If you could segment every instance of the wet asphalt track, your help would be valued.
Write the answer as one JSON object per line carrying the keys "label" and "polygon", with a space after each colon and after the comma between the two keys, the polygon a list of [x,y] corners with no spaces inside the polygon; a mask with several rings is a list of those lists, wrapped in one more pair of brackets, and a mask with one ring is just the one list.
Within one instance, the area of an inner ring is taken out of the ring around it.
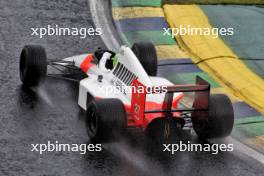
{"label": "wet asphalt track", "polygon": [[[50,78],[46,80],[46,84],[37,90],[29,90],[22,87],[18,75],[18,58],[22,47],[26,44],[40,44],[47,48],[48,58],[61,58],[91,51],[103,45],[99,37],[91,37],[87,39],[80,39],[76,37],[50,37],[42,39],[31,36],[30,27],[40,27],[49,24],[58,24],[64,26],[71,26],[90,27],[92,24],[86,0],[71,1],[61,0],[41,0],[37,1],[31,0],[0,0],[0,116],[0,176],[11,175],[18,176],[57,176],[126,175],[132,176],[145,175],[160,176],[164,175],[209,176],[244,176],[263,175],[263,165],[241,153],[236,152],[230,153],[223,152],[217,155],[201,152],[182,152],[172,156],[167,153],[163,153],[161,146],[149,140],[139,132],[133,131],[127,135],[127,139],[115,144],[107,144],[102,152],[83,155],[76,153],[48,153],[41,155],[30,151],[32,143],[47,143],[48,140],[71,144],[75,143],[79,144],[89,142],[85,131],[84,116],[77,104],[78,85],[65,81],[60,81]],[[194,136],[192,142],[197,142]]]}

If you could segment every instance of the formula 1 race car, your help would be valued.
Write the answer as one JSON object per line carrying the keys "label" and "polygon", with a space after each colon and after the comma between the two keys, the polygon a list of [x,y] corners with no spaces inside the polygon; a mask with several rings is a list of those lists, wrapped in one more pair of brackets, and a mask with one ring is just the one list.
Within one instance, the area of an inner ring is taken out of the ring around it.
{"label": "formula 1 race car", "polygon": [[[132,48],[122,45],[118,54],[108,50],[99,49],[92,54],[86,54],[70,57],[65,59],[48,61],[46,57],[46,51],[40,46],[32,45],[28,45],[23,48],[20,58],[20,76],[21,80],[25,86],[30,87],[37,86],[44,81],[46,76],[50,76],[65,79],[71,79],[65,76],[65,70],[78,70],[85,74],[85,78],[79,80],[79,92],[78,103],[80,107],[86,111],[86,120],[87,132],[91,140],[104,142],[116,138],[124,133],[127,127],[134,127],[145,130],[153,123],[157,120],[171,120],[184,129],[186,122],[186,118],[191,119],[192,126],[199,137],[204,139],[211,138],[215,138],[228,136],[232,131],[234,120],[233,108],[231,102],[227,96],[220,94],[210,95],[210,84],[197,75],[196,84],[180,85],[175,85],[168,80],[164,78],[156,76],[158,62],[155,47],[150,43],[135,43]],[[180,102],[185,92],[194,92],[193,105],[189,108],[182,106]],[[62,74],[47,74],[47,66],[60,70]],[[63,67],[63,70],[57,67]]]}

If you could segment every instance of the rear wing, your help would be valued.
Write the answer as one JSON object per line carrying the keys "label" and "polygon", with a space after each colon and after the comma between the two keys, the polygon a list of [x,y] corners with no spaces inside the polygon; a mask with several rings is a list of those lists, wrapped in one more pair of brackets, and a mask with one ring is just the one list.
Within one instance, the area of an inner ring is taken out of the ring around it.
{"label": "rear wing", "polygon": [[[198,117],[207,118],[208,116],[208,111],[210,92],[210,84],[199,76],[197,76],[196,79],[196,84],[181,85],[167,86],[167,91],[165,92],[161,92],[163,91],[158,92],[156,91],[151,93],[166,93],[162,107],[162,109],[152,110],[146,111],[145,109],[146,95],[147,94],[146,87],[142,83],[137,80],[132,81],[132,86],[137,90],[132,92],[131,107],[131,116],[135,121],[135,123],[139,125],[143,123],[144,121],[144,115],[147,113],[164,113],[168,115],[171,115],[171,113],[176,112],[190,112],[194,113]],[[193,106],[190,108],[172,108],[173,98],[173,96],[175,92],[195,92]],[[144,88],[142,91],[142,87]]]}

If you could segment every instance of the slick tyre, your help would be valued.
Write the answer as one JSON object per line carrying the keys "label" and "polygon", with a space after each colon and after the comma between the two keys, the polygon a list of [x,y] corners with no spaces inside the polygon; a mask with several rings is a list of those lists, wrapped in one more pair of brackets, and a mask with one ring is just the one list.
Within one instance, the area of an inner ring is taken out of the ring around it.
{"label": "slick tyre", "polygon": [[37,86],[44,81],[47,73],[47,58],[45,50],[43,47],[36,45],[26,45],[22,50],[20,57],[20,63],[19,68],[20,74],[20,78],[22,82],[25,86],[30,87]]}
{"label": "slick tyre", "polygon": [[127,121],[126,112],[123,103],[118,99],[102,99],[100,100],[96,100],[90,101],[92,102],[87,105],[86,118],[86,125],[88,136],[89,136],[91,141],[96,143],[99,142],[110,142],[114,141],[119,140],[121,136],[125,133],[127,125]]}
{"label": "slick tyre", "polygon": [[202,139],[215,138],[219,138],[228,136],[231,132],[233,128],[234,122],[234,114],[232,104],[229,98],[225,95],[220,94],[211,95],[211,96],[209,100],[209,116],[207,121],[196,121],[194,116],[193,119],[193,127],[198,136]]}
{"label": "slick tyre", "polygon": [[151,43],[143,42],[139,42],[141,43],[136,43],[132,46],[132,50],[139,60],[145,70],[149,76],[156,76],[157,74],[157,57],[156,50],[153,44]]}

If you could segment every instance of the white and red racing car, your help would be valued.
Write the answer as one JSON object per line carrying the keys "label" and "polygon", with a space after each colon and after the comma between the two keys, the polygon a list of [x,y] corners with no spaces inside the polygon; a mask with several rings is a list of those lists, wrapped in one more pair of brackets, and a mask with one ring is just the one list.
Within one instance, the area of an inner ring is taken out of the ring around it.
{"label": "white and red racing car", "polygon": [[[220,94],[210,95],[210,84],[198,76],[196,80],[196,84],[190,85],[175,85],[165,78],[157,77],[157,57],[155,47],[150,43],[135,43],[131,49],[126,46],[122,46],[119,52],[115,53],[111,51],[99,49],[92,54],[85,54],[71,57],[60,60],[47,61],[46,52],[41,46],[32,45],[28,45],[23,48],[20,58],[20,77],[24,85],[30,87],[37,86],[42,83],[47,75],[65,79],[71,79],[65,76],[65,70],[80,70],[87,76],[79,81],[79,92],[78,103],[80,107],[86,111],[87,132],[91,140],[100,141],[107,141],[115,138],[124,132],[127,128],[131,126],[145,130],[152,123],[158,119],[174,121],[183,128],[187,117],[191,118],[193,128],[199,137],[204,138],[212,138],[228,136],[232,131],[234,120],[233,108],[231,102],[227,96]],[[182,98],[185,92],[194,92],[194,97],[193,106],[189,108],[184,108],[179,105]],[[62,75],[54,74],[47,74],[47,66],[53,67],[63,72]],[[64,70],[57,68],[62,66]]]}

